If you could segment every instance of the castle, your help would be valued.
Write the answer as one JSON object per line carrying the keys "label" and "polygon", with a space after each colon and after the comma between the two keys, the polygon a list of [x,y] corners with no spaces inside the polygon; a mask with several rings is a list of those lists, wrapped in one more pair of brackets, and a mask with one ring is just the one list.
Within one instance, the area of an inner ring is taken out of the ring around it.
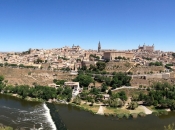
{"label": "castle", "polygon": [[146,51],[153,52],[154,50],[154,44],[151,46],[146,46],[145,44],[142,46],[139,45],[138,50],[142,51]]}

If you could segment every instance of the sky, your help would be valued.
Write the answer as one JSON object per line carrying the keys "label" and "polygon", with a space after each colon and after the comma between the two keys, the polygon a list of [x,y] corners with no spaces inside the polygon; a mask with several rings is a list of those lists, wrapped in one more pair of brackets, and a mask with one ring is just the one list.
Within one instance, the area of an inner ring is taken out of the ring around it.
{"label": "sky", "polygon": [[175,0],[0,0],[0,52],[11,51],[19,52],[28,50],[29,48],[36,49],[45,49],[60,48],[66,46],[78,45],[84,49],[97,49],[99,40],[100,41],[102,49],[109,49],[126,50],[137,49],[139,45],[155,45],[155,50],[171,51],[175,51]]}

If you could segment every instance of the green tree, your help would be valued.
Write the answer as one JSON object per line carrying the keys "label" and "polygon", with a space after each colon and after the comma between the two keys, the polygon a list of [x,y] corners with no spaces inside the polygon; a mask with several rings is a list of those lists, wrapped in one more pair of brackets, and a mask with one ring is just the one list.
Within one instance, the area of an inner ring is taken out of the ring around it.
{"label": "green tree", "polygon": [[133,101],[129,104],[128,108],[133,110],[138,107],[138,103],[137,102],[133,102]]}
{"label": "green tree", "polygon": [[80,84],[80,86],[86,87],[90,86],[88,85],[93,82],[93,78],[92,80],[91,76],[82,74],[79,75],[72,81],[77,82],[81,83]]}
{"label": "green tree", "polygon": [[114,98],[116,99],[109,99],[108,102],[109,106],[112,107],[117,108],[115,107],[120,107],[124,105],[123,101],[118,98]]}
{"label": "green tree", "polygon": [[104,82],[102,85],[101,92],[105,92],[107,89],[108,88],[106,84]]}
{"label": "green tree", "polygon": [[107,63],[103,62],[100,61],[96,63],[97,69],[99,69],[101,71],[105,69],[106,65],[106,64]]}
{"label": "green tree", "polygon": [[81,104],[81,100],[79,96],[77,96],[73,99],[73,103],[76,103],[74,104],[80,105]]}
{"label": "green tree", "polygon": [[0,75],[0,85],[4,79],[4,76]]}

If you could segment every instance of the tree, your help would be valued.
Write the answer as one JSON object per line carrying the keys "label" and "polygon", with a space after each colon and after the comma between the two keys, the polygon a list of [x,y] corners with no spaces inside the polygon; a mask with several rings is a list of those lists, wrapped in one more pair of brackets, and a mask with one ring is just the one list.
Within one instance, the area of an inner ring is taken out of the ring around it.
{"label": "tree", "polygon": [[93,106],[95,102],[95,100],[93,99],[91,99],[91,106]]}
{"label": "tree", "polygon": [[126,73],[118,72],[120,73],[115,73],[111,82],[111,85],[114,90],[116,87],[121,87],[123,85],[129,86],[130,84],[131,77],[126,75]]}
{"label": "tree", "polygon": [[106,84],[104,82],[102,85],[101,92],[105,92],[107,89],[108,88]]}
{"label": "tree", "polygon": [[175,110],[175,100],[173,100],[170,105],[170,109],[173,110]]}
{"label": "tree", "polygon": [[128,108],[133,110],[138,107],[138,103],[137,102],[133,102],[133,101],[129,104]]}
{"label": "tree", "polygon": [[115,107],[120,107],[124,105],[123,101],[118,98],[114,99],[109,99],[108,102],[109,106],[112,107],[117,108]]}
{"label": "tree", "polygon": [[0,85],[4,79],[4,76],[0,75]]}
{"label": "tree", "polygon": [[109,95],[113,95],[112,94],[111,88],[108,92]]}
{"label": "tree", "polygon": [[78,105],[79,105],[81,104],[81,100],[79,96],[76,96],[73,101],[73,103],[74,103]]}
{"label": "tree", "polygon": [[63,84],[67,81],[63,80],[60,80],[54,79],[53,82],[58,85],[65,85]]}
{"label": "tree", "polygon": [[104,77],[104,80],[107,86],[108,84],[108,87],[111,83],[111,78],[110,77],[106,77],[105,79]]}
{"label": "tree", "polygon": [[91,82],[92,84],[93,80],[91,77],[92,76],[81,74],[77,76],[73,81],[75,82],[79,82],[80,84],[80,86],[88,87]]}
{"label": "tree", "polygon": [[99,69],[101,71],[105,69],[106,65],[106,63],[104,62],[100,62],[100,61],[96,63],[97,69]]}

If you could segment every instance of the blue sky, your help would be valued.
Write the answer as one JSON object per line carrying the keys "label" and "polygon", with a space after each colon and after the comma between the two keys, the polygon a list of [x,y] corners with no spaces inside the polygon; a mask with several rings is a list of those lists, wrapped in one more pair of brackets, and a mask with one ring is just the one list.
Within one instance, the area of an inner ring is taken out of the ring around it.
{"label": "blue sky", "polygon": [[175,51],[175,0],[0,0],[0,51],[24,51],[30,48],[48,49],[66,46],[78,45],[85,49],[97,49],[98,42],[101,42],[102,49],[114,49],[121,50],[136,49],[140,43],[140,46],[144,44],[149,45],[155,44],[155,49],[167,51]]}

